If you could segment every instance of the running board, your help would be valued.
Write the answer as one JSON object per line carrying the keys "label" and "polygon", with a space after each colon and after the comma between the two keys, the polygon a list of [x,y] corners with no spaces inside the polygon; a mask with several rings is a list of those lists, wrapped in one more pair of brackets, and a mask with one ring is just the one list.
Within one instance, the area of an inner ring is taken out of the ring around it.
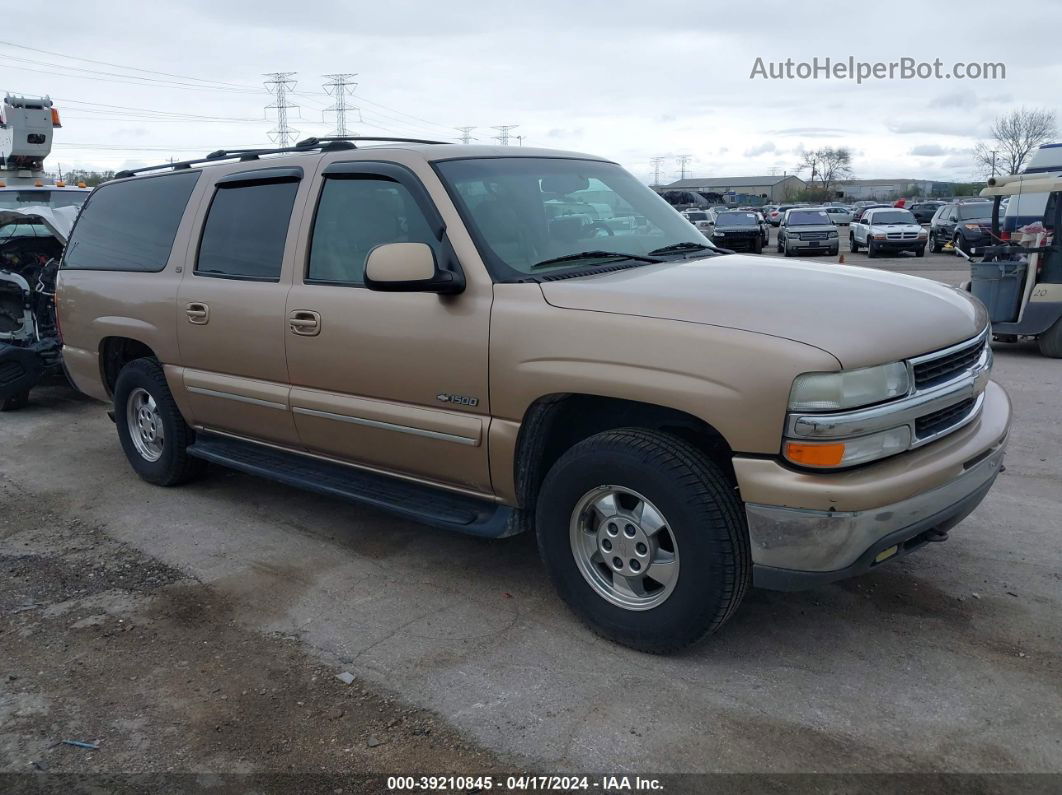
{"label": "running board", "polygon": [[496,503],[334,463],[253,443],[199,431],[195,443],[186,449],[189,455],[229,468],[314,492],[374,506],[425,524],[478,536],[498,538],[513,534],[510,523],[514,509]]}

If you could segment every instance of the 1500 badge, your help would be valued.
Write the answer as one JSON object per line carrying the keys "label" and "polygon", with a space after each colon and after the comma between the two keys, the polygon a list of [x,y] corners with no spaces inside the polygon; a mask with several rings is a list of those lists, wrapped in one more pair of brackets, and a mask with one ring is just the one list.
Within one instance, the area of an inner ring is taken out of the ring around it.
{"label": "1500 badge", "polygon": [[478,405],[479,401],[477,397],[450,394],[448,393],[438,393],[435,398],[440,401],[463,406],[474,407]]}

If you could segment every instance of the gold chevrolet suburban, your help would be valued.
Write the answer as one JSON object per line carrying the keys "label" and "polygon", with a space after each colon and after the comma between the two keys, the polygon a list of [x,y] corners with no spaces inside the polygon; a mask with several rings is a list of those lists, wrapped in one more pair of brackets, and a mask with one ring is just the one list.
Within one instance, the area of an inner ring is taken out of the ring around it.
{"label": "gold chevrolet suburban", "polygon": [[731,616],[749,586],[796,590],[865,572],[946,535],[980,503],[1001,469],[1010,416],[1009,397],[989,377],[992,360],[986,311],[971,295],[922,279],[865,269],[738,255],[718,249],[652,191],[612,161],[575,153],[399,140],[310,139],[283,150],[220,150],[202,159],[125,172],[92,193],[72,232],[59,273],[57,296],[64,362],[79,389],[111,404],[120,442],[134,471],[149,482],[171,487],[199,474],[207,461],[328,495],[369,503],[434,526],[495,538],[534,530],[546,568],[564,601],[597,632],[648,652],[675,650],[717,629]]}

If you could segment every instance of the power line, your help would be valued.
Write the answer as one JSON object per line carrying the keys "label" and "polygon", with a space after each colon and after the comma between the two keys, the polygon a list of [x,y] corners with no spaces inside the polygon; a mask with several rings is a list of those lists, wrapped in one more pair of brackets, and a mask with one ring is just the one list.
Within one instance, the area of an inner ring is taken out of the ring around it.
{"label": "power line", "polygon": [[479,140],[471,135],[471,133],[477,127],[471,126],[466,126],[454,128],[462,134],[459,139],[462,144],[468,144],[473,140]]}
{"label": "power line", "polygon": [[349,135],[346,120],[346,115],[349,110],[359,113],[359,108],[346,105],[348,95],[352,95],[358,84],[350,81],[358,75],[352,73],[334,73],[323,76],[330,81],[323,85],[325,92],[334,97],[334,103],[330,108],[326,108],[322,113],[335,113],[336,119],[335,135],[344,136]]}
{"label": "power line", "polygon": [[298,131],[289,127],[288,120],[288,110],[299,106],[288,103],[287,94],[293,90],[298,81],[291,79],[297,72],[275,72],[263,74],[270,80],[264,82],[266,89],[275,96],[275,100],[272,104],[265,106],[266,110],[275,110],[277,115],[277,122],[276,127],[267,133],[270,139],[282,147],[290,146],[293,139],[298,136]]}
{"label": "power line", "polygon": [[122,65],[114,63],[74,56],[59,52],[36,48],[0,39],[0,45],[3,45],[73,60],[127,70],[160,75],[168,77],[194,81],[257,91],[253,86],[230,83],[178,74]]}
{"label": "power line", "polygon": [[515,124],[511,124],[509,125],[498,125],[491,128],[499,131],[499,135],[494,137],[499,143],[501,146],[508,146],[510,139],[510,131],[520,126]]}
{"label": "power line", "polygon": [[693,159],[691,155],[681,155],[675,158],[680,168],[680,179],[686,179],[688,175],[688,168],[689,164]]}

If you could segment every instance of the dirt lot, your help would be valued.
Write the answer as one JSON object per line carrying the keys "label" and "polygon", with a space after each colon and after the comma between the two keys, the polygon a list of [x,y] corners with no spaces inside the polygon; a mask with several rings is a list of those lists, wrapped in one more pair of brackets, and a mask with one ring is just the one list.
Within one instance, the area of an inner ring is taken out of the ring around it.
{"label": "dirt lot", "polygon": [[[435,531],[359,506],[329,500],[221,470],[181,489],[161,490],[137,480],[126,464],[103,408],[59,385],[38,391],[30,408],[0,418],[0,772],[292,772],[304,777],[340,773],[433,771],[467,773],[530,767],[559,772],[1062,772],[1062,545],[1059,541],[1062,486],[1062,362],[1040,358],[1030,345],[997,345],[996,375],[1014,399],[1016,416],[1005,472],[986,501],[949,539],[868,576],[800,595],[753,591],[730,624],[706,644],[674,657],[649,657],[600,641],[575,621],[551,592],[529,537],[489,541]],[[921,269],[956,284],[965,273],[955,258],[936,255],[919,262],[875,260],[876,267]],[[64,739],[98,743],[98,751],[56,744]],[[345,670],[358,677],[349,687],[334,677]]]}
{"label": "dirt lot", "polygon": [[[457,773],[501,771],[497,756],[480,748],[428,712],[405,704],[384,689],[355,679],[348,684],[336,678],[337,670],[308,655],[294,636],[253,631],[239,622],[232,598],[111,537],[103,527],[82,522],[46,496],[27,491],[4,477],[0,482],[0,616],[0,768],[5,772],[39,771],[57,773],[220,771],[230,773],[299,772],[302,777],[345,772],[385,773],[399,768]],[[62,743],[67,739],[98,746],[97,751]]]}

